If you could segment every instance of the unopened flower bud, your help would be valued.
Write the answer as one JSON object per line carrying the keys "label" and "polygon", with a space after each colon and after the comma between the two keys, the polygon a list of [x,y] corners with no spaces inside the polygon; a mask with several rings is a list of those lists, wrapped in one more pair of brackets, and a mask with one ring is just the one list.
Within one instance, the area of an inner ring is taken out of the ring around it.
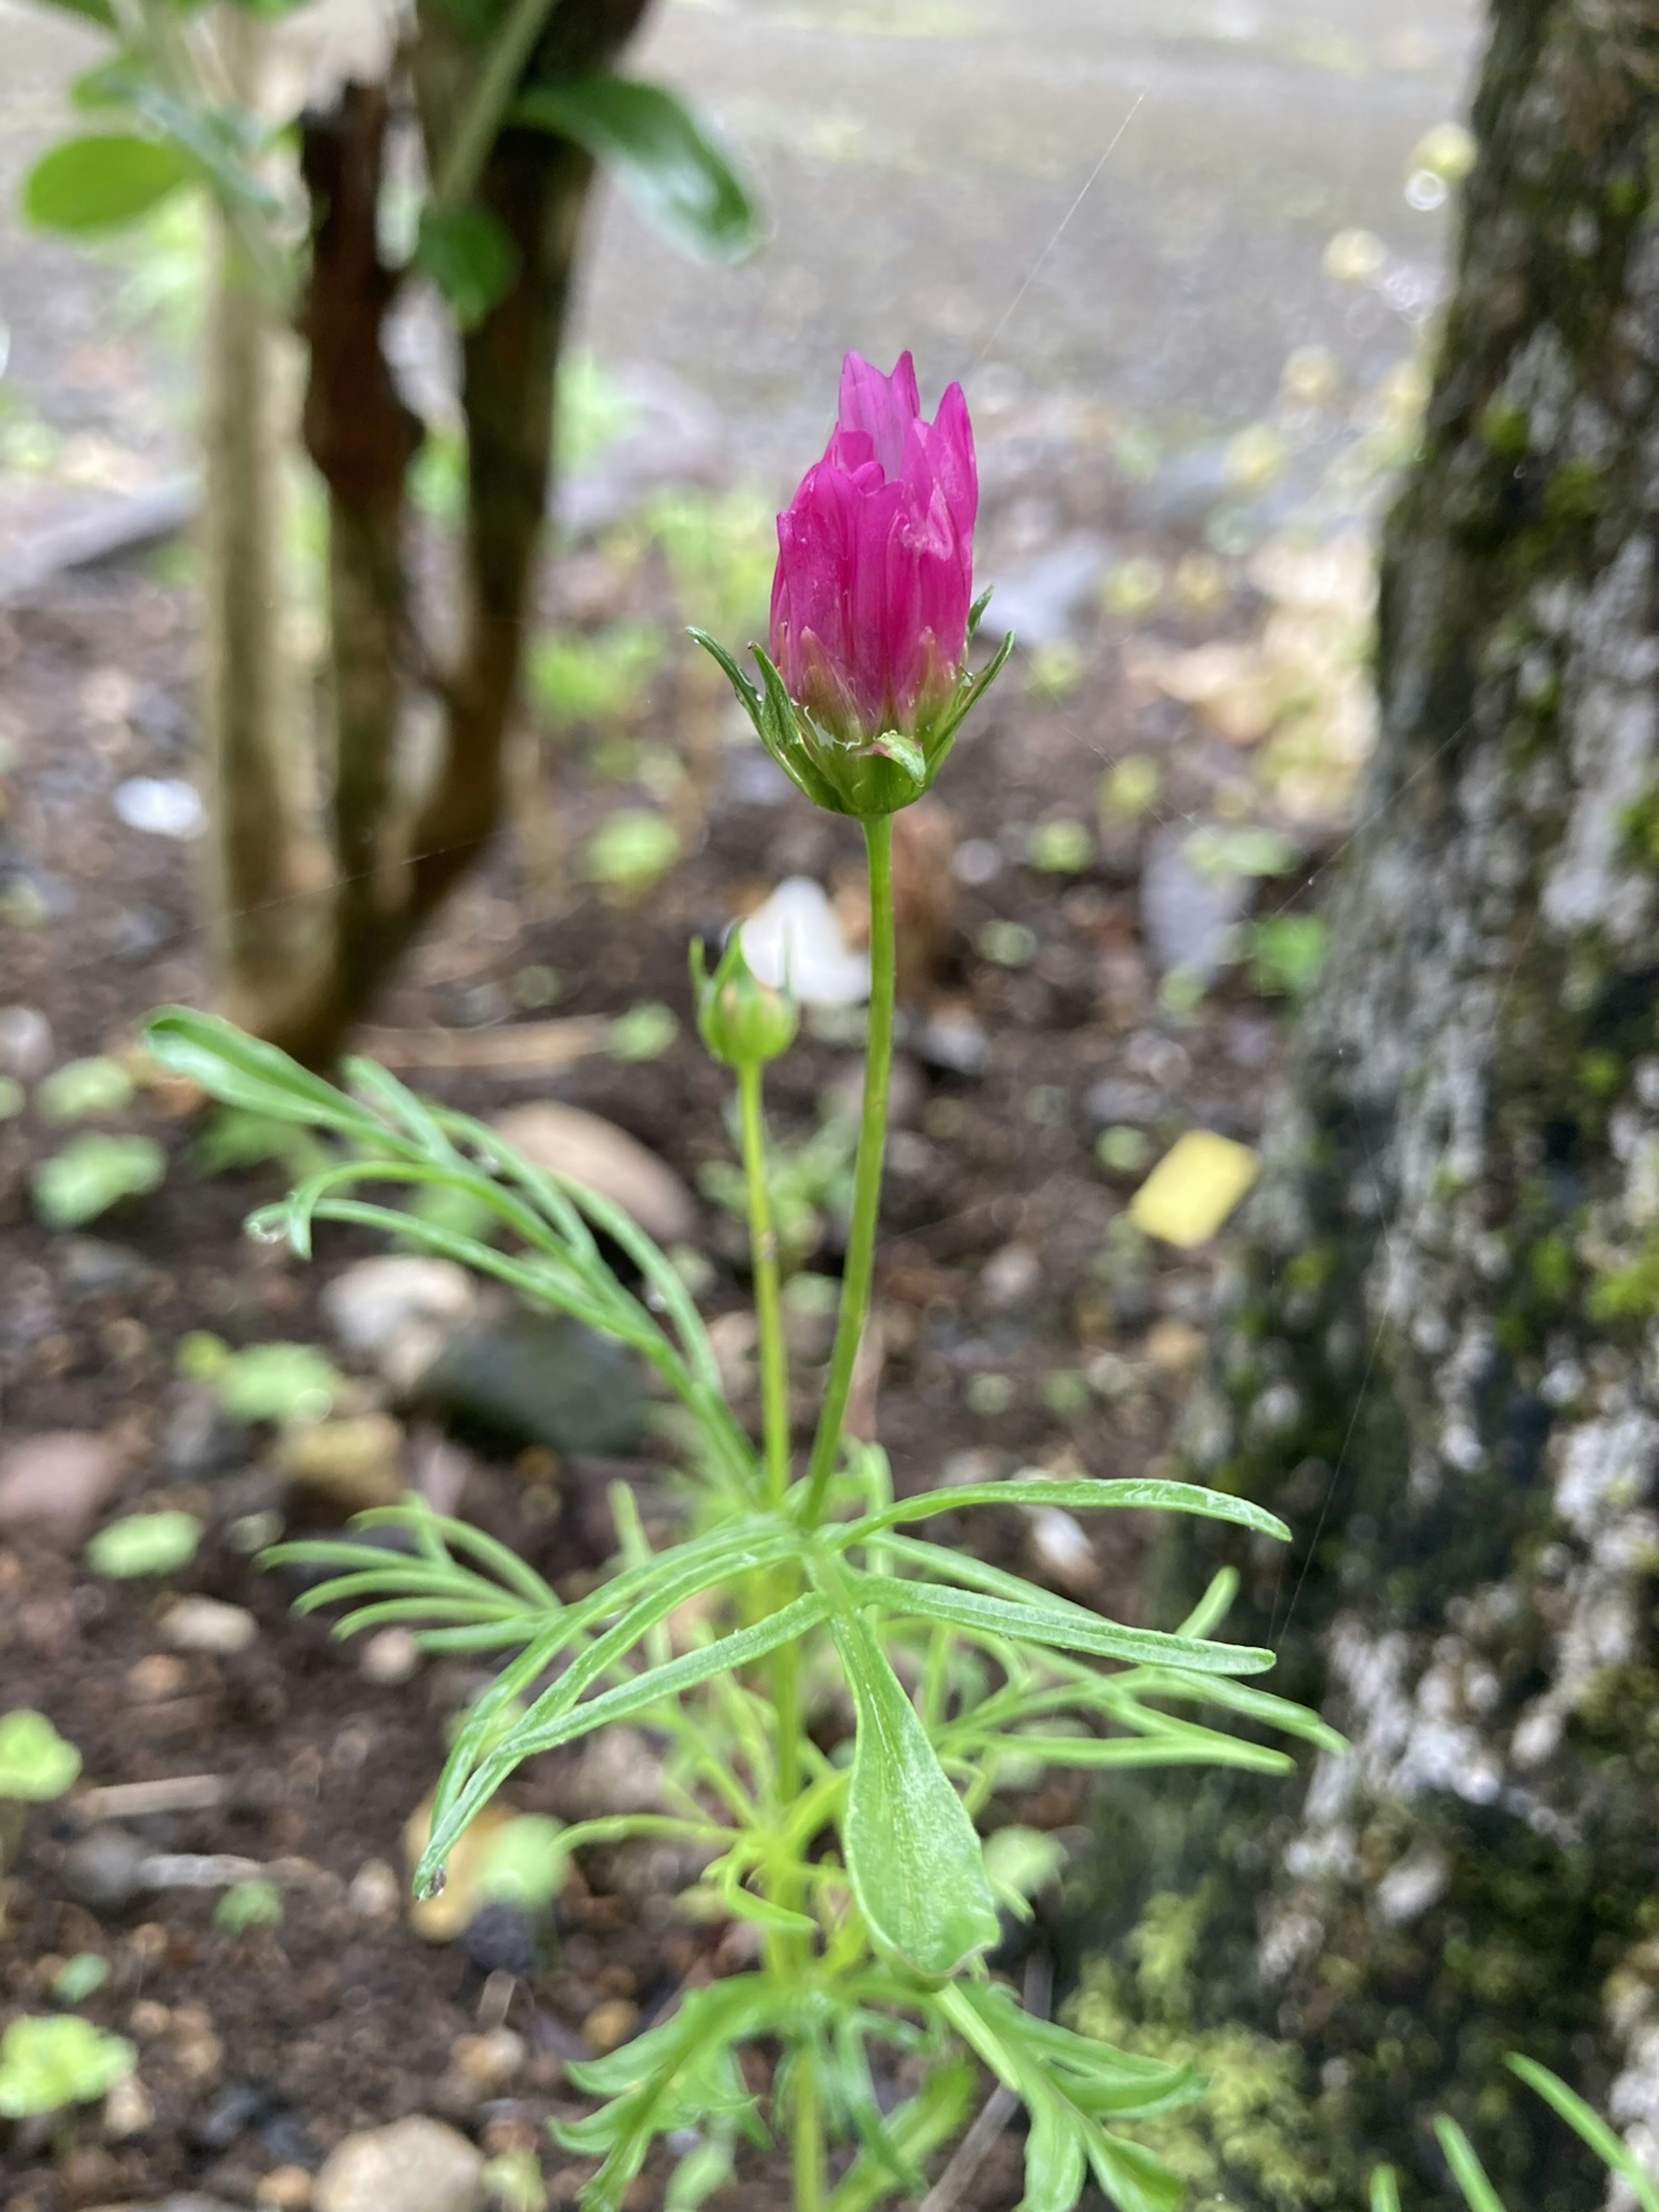
{"label": "unopened flower bud", "polygon": [[850,353],[842,370],[839,418],[823,459],[806,473],[788,509],[780,516],[769,653],[755,649],[763,683],[757,687],[721,645],[699,630],[692,633],[719,661],[769,750],[805,794],[826,809],[865,818],[890,814],[923,795],[945,763],[963,718],[1003,665],[1012,639],[977,678],[967,672],[967,648],[985,601],[973,599],[973,550],[979,490],[972,430],[960,386],[949,388],[932,423],[922,416],[914,363],[907,352],[889,377]]}
{"label": "unopened flower bud", "polygon": [[707,972],[703,945],[694,939],[690,953],[698,1030],[712,1056],[734,1067],[762,1066],[781,1056],[793,1042],[799,1025],[799,1006],[790,995],[760,981],[750,969],[742,951],[740,929],[733,929],[712,975]]}

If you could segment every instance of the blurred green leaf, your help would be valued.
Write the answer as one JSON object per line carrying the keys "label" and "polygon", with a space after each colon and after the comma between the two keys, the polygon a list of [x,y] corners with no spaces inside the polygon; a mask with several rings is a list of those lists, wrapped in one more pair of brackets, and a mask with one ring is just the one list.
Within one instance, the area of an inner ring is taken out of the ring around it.
{"label": "blurred green leaf", "polygon": [[488,1901],[504,1903],[526,1911],[538,1911],[553,1904],[570,1872],[570,1855],[563,1844],[564,1825],[550,1816],[526,1815],[510,1820],[490,1837],[476,1878],[479,1894]]}
{"label": "blurred green leaf", "polygon": [[137,2060],[131,2044],[104,2033],[77,2014],[15,2018],[0,2038],[0,2115],[14,2120],[49,2114],[102,2097],[113,2084],[132,2074]]}
{"label": "blurred green leaf", "polygon": [[76,233],[117,226],[135,220],[197,175],[195,165],[178,148],[129,134],[106,133],[74,137],[54,147],[34,165],[24,185],[23,204],[27,219],[40,228]]}
{"label": "blurred green leaf", "polygon": [[325,1355],[309,1345],[278,1342],[253,1346],[234,1354],[220,1368],[213,1381],[223,1407],[234,1418],[244,1422],[315,1422],[326,1418],[342,1387],[342,1377]]}
{"label": "blurred green leaf", "polygon": [[218,1932],[235,1938],[261,1928],[279,1927],[284,1916],[282,1895],[273,1882],[262,1877],[254,1877],[232,1884],[219,1899],[213,1913],[213,1925]]}
{"label": "blurred green leaf", "polygon": [[148,1137],[107,1135],[88,1132],[36,1166],[31,1180],[36,1211],[50,1227],[59,1230],[73,1229],[98,1218],[125,1199],[153,1193],[165,1180],[166,1158],[160,1146]]}
{"label": "blurred green leaf", "polygon": [[743,258],[760,244],[763,222],[754,198],[712,131],[682,101],[663,88],[618,76],[596,76],[533,83],[519,99],[509,119],[548,130],[570,138],[611,171],[641,216],[671,243],[696,258],[728,262]]}
{"label": "blurred green leaf", "polygon": [[584,871],[589,880],[636,895],[651,888],[678,860],[682,846],[678,833],[668,818],[646,809],[625,808],[611,816],[589,841],[584,858]]}
{"label": "blurred green leaf", "polygon": [[985,1870],[994,1892],[1023,1919],[1030,1917],[1030,1900],[1053,1882],[1066,1865],[1066,1848],[1050,1833],[1017,1825],[996,1831],[986,1840],[983,1849]]}
{"label": "blurred green leaf", "polygon": [[422,213],[413,264],[432,280],[450,306],[461,329],[471,332],[512,289],[520,265],[515,243],[498,217],[483,206],[468,204],[453,208],[427,207]]}
{"label": "blurred green leaf", "polygon": [[1569,2124],[1612,2173],[1620,2176],[1644,2212],[1659,2212],[1659,2187],[1620,2136],[1592,2108],[1552,2071],[1524,2056],[1511,2054],[1506,2061],[1511,2070]]}
{"label": "blurred green leaf", "polygon": [[45,1715],[27,1708],[11,1711],[0,1719],[0,1801],[49,1802],[64,1795],[81,1772],[82,1757],[76,1746],[62,1736]]}
{"label": "blurred green leaf", "polygon": [[83,2002],[108,1980],[111,1970],[108,1961],[96,1952],[82,1951],[67,1959],[52,1982],[52,1994],[56,2001],[69,2007]]}
{"label": "blurred green leaf", "polygon": [[131,1103],[136,1089],[130,1075],[119,1063],[105,1056],[72,1060],[58,1067],[38,1085],[34,1099],[35,1112],[48,1123],[59,1124],[119,1112]]}
{"label": "blurred green leaf", "polygon": [[586,635],[555,635],[540,637],[532,648],[526,670],[527,685],[535,707],[550,720],[561,726],[631,716],[644,704],[650,683],[662,666],[665,653],[662,633],[648,623],[626,622]]}
{"label": "blurred green leaf", "polygon": [[1256,922],[1250,933],[1251,978],[1255,988],[1265,994],[1302,999],[1310,994],[1322,973],[1328,949],[1328,932],[1322,916],[1312,915],[1279,915]]}
{"label": "blurred green leaf", "polygon": [[1463,2130],[1449,2116],[1440,2115],[1434,2121],[1435,2131],[1446,2160],[1471,2212],[1506,2212],[1504,2208]]}
{"label": "blurred green leaf", "polygon": [[177,1510],[129,1516],[108,1524],[91,1540],[86,1549],[87,1562],[94,1572],[113,1579],[125,1579],[172,1574],[189,1563],[198,1547],[203,1525],[194,1516]]}
{"label": "blurred green leaf", "polygon": [[611,1056],[626,1062],[642,1063],[659,1059],[672,1047],[679,1034],[679,1021],[670,1008],[658,1001],[642,1002],[617,1017],[612,1024],[606,1048]]}

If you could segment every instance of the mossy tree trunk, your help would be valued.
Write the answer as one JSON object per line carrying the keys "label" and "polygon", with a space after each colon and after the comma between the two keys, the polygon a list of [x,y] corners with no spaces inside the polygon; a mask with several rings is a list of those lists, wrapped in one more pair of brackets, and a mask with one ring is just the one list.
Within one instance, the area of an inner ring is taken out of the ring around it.
{"label": "mossy tree trunk", "polygon": [[[1502,2068],[1505,2051],[1530,2051],[1597,2100],[1659,2169],[1659,666],[1655,532],[1659,499],[1659,22],[1652,0],[1497,0],[1474,117],[1479,150],[1422,451],[1388,527],[1379,608],[1382,737],[1332,910],[1329,968],[1300,1037],[1188,1443],[1202,1477],[1263,1499],[1298,1532],[1290,1557],[1237,1554],[1245,1588],[1230,1630],[1281,1649],[1276,1686],[1318,1705],[1351,1739],[1346,1757],[1321,1757],[1307,1784],[1200,1785],[1142,1817],[1140,1895],[1224,1876],[1197,1973],[1212,2017],[1233,2006],[1305,2056],[1316,2201],[1356,2205],[1364,2166],[1386,2154],[1405,2168],[1408,2203],[1455,2203],[1427,2124],[1448,2109],[1470,2130],[1515,2212],[1577,2212],[1602,2200],[1593,2163]],[[1173,1579],[1189,1587],[1228,1551],[1184,1539]],[[1241,2203],[1285,2201],[1239,2184]]]}

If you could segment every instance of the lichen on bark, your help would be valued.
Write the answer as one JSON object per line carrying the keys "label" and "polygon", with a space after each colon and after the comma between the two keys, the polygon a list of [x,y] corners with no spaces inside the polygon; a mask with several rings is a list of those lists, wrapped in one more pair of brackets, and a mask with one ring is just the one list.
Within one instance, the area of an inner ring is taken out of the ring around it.
{"label": "lichen on bark", "polygon": [[1387,2154],[1413,2171],[1419,2204],[1455,2204],[1427,2122],[1451,2110],[1527,2212],[1564,2212],[1596,2200],[1593,2163],[1501,2069],[1506,2050],[1528,2050],[1601,2103],[1659,2169],[1659,660],[1654,541],[1659,480],[1659,26],[1651,0],[1498,0],[1474,117],[1480,149],[1422,447],[1386,532],[1379,609],[1380,742],[1332,911],[1329,968],[1300,1035],[1188,1437],[1204,1478],[1263,1498],[1298,1531],[1289,1560],[1183,1534],[1162,1565],[1170,1597],[1230,1554],[1246,1570],[1237,1631],[1280,1649],[1279,1688],[1319,1705],[1351,1737],[1346,1757],[1321,1759],[1297,1797],[1252,1784],[1175,1784],[1152,1812],[1112,1810],[1095,1931],[1127,1929],[1148,1894],[1227,1873],[1206,1996],[1303,2050],[1307,2127],[1339,2202],[1356,2203],[1365,2163]]}

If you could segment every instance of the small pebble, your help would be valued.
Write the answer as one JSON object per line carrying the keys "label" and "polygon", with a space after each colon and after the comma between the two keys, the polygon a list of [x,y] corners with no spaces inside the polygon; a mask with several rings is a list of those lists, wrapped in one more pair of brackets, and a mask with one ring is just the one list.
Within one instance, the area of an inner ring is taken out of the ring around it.
{"label": "small pebble", "polygon": [[314,2212],[474,2212],[478,2203],[483,2159],[478,2149],[454,2130],[425,2116],[411,2116],[392,2124],[349,2136],[332,2150],[315,2180],[313,2199]]}
{"label": "small pebble", "polygon": [[270,2212],[307,2212],[313,2200],[313,2177],[303,2166],[289,2164],[274,2168],[261,2179],[255,2191],[255,2202],[258,2206],[270,2209]]}
{"label": "small pebble", "polygon": [[129,2015],[128,2025],[133,2035],[141,2040],[151,2040],[167,2033],[173,2023],[173,2015],[167,2008],[154,2000],[140,1999],[135,2002]]}
{"label": "small pebble", "polygon": [[223,2047],[220,2037],[210,2029],[199,2029],[178,2037],[173,2051],[174,2063],[188,2081],[199,2089],[216,2081],[223,2067]]}
{"label": "small pebble", "polygon": [[154,1652],[137,1661],[128,1671],[125,1680],[129,1694],[137,1702],[155,1704],[179,1694],[185,1688],[189,1673],[181,1659],[172,1654]]}
{"label": "small pebble", "polygon": [[377,1858],[366,1861],[353,1878],[347,1893],[347,1905],[359,1917],[370,1920],[389,1920],[398,1915],[402,1902],[402,1887],[397,1873],[389,1863]]}
{"label": "small pebble", "polygon": [[369,1638],[360,1653],[360,1669],[368,1680],[380,1686],[399,1686],[411,1680],[420,1666],[420,1648],[413,1633],[405,1629],[393,1626],[381,1630]]}
{"label": "small pebble", "polygon": [[1028,1245],[1012,1242],[993,1255],[981,1272],[981,1286],[989,1304],[1004,1310],[1024,1304],[1035,1295],[1042,1281],[1042,1262],[1036,1252]]}
{"label": "small pebble", "polygon": [[1186,1322],[1165,1318],[1154,1324],[1145,1340],[1144,1354],[1149,1364],[1165,1375],[1179,1376],[1187,1372],[1201,1358],[1206,1340],[1202,1332]]}
{"label": "small pebble", "polygon": [[1062,1588],[1079,1594],[1091,1588],[1097,1580],[1097,1565],[1088,1534],[1076,1518],[1064,1510],[1042,1506],[1033,1512],[1030,1540],[1031,1553],[1038,1566]]}
{"label": "small pebble", "polygon": [[192,1595],[177,1600],[161,1618],[161,1632],[165,1640],[176,1650],[204,1652],[224,1657],[246,1650],[258,1638],[258,1626],[254,1615],[246,1608],[206,1596]]}
{"label": "small pebble", "polygon": [[455,2068],[472,2084],[484,2092],[499,2092],[517,2078],[524,2066],[527,2051],[522,2036],[502,2026],[483,2033],[460,2036],[452,2045],[451,2057]]}
{"label": "small pebble", "polygon": [[122,2141],[144,2133],[155,2124],[155,2115],[154,2102],[136,2074],[113,2083],[106,2097],[103,2110],[103,2132],[110,2139]]}
{"label": "small pebble", "polygon": [[605,2000],[584,2019],[581,2033],[586,2042],[597,2055],[603,2056],[617,2048],[633,2034],[639,2018],[639,2007],[630,2000],[618,1997]]}

